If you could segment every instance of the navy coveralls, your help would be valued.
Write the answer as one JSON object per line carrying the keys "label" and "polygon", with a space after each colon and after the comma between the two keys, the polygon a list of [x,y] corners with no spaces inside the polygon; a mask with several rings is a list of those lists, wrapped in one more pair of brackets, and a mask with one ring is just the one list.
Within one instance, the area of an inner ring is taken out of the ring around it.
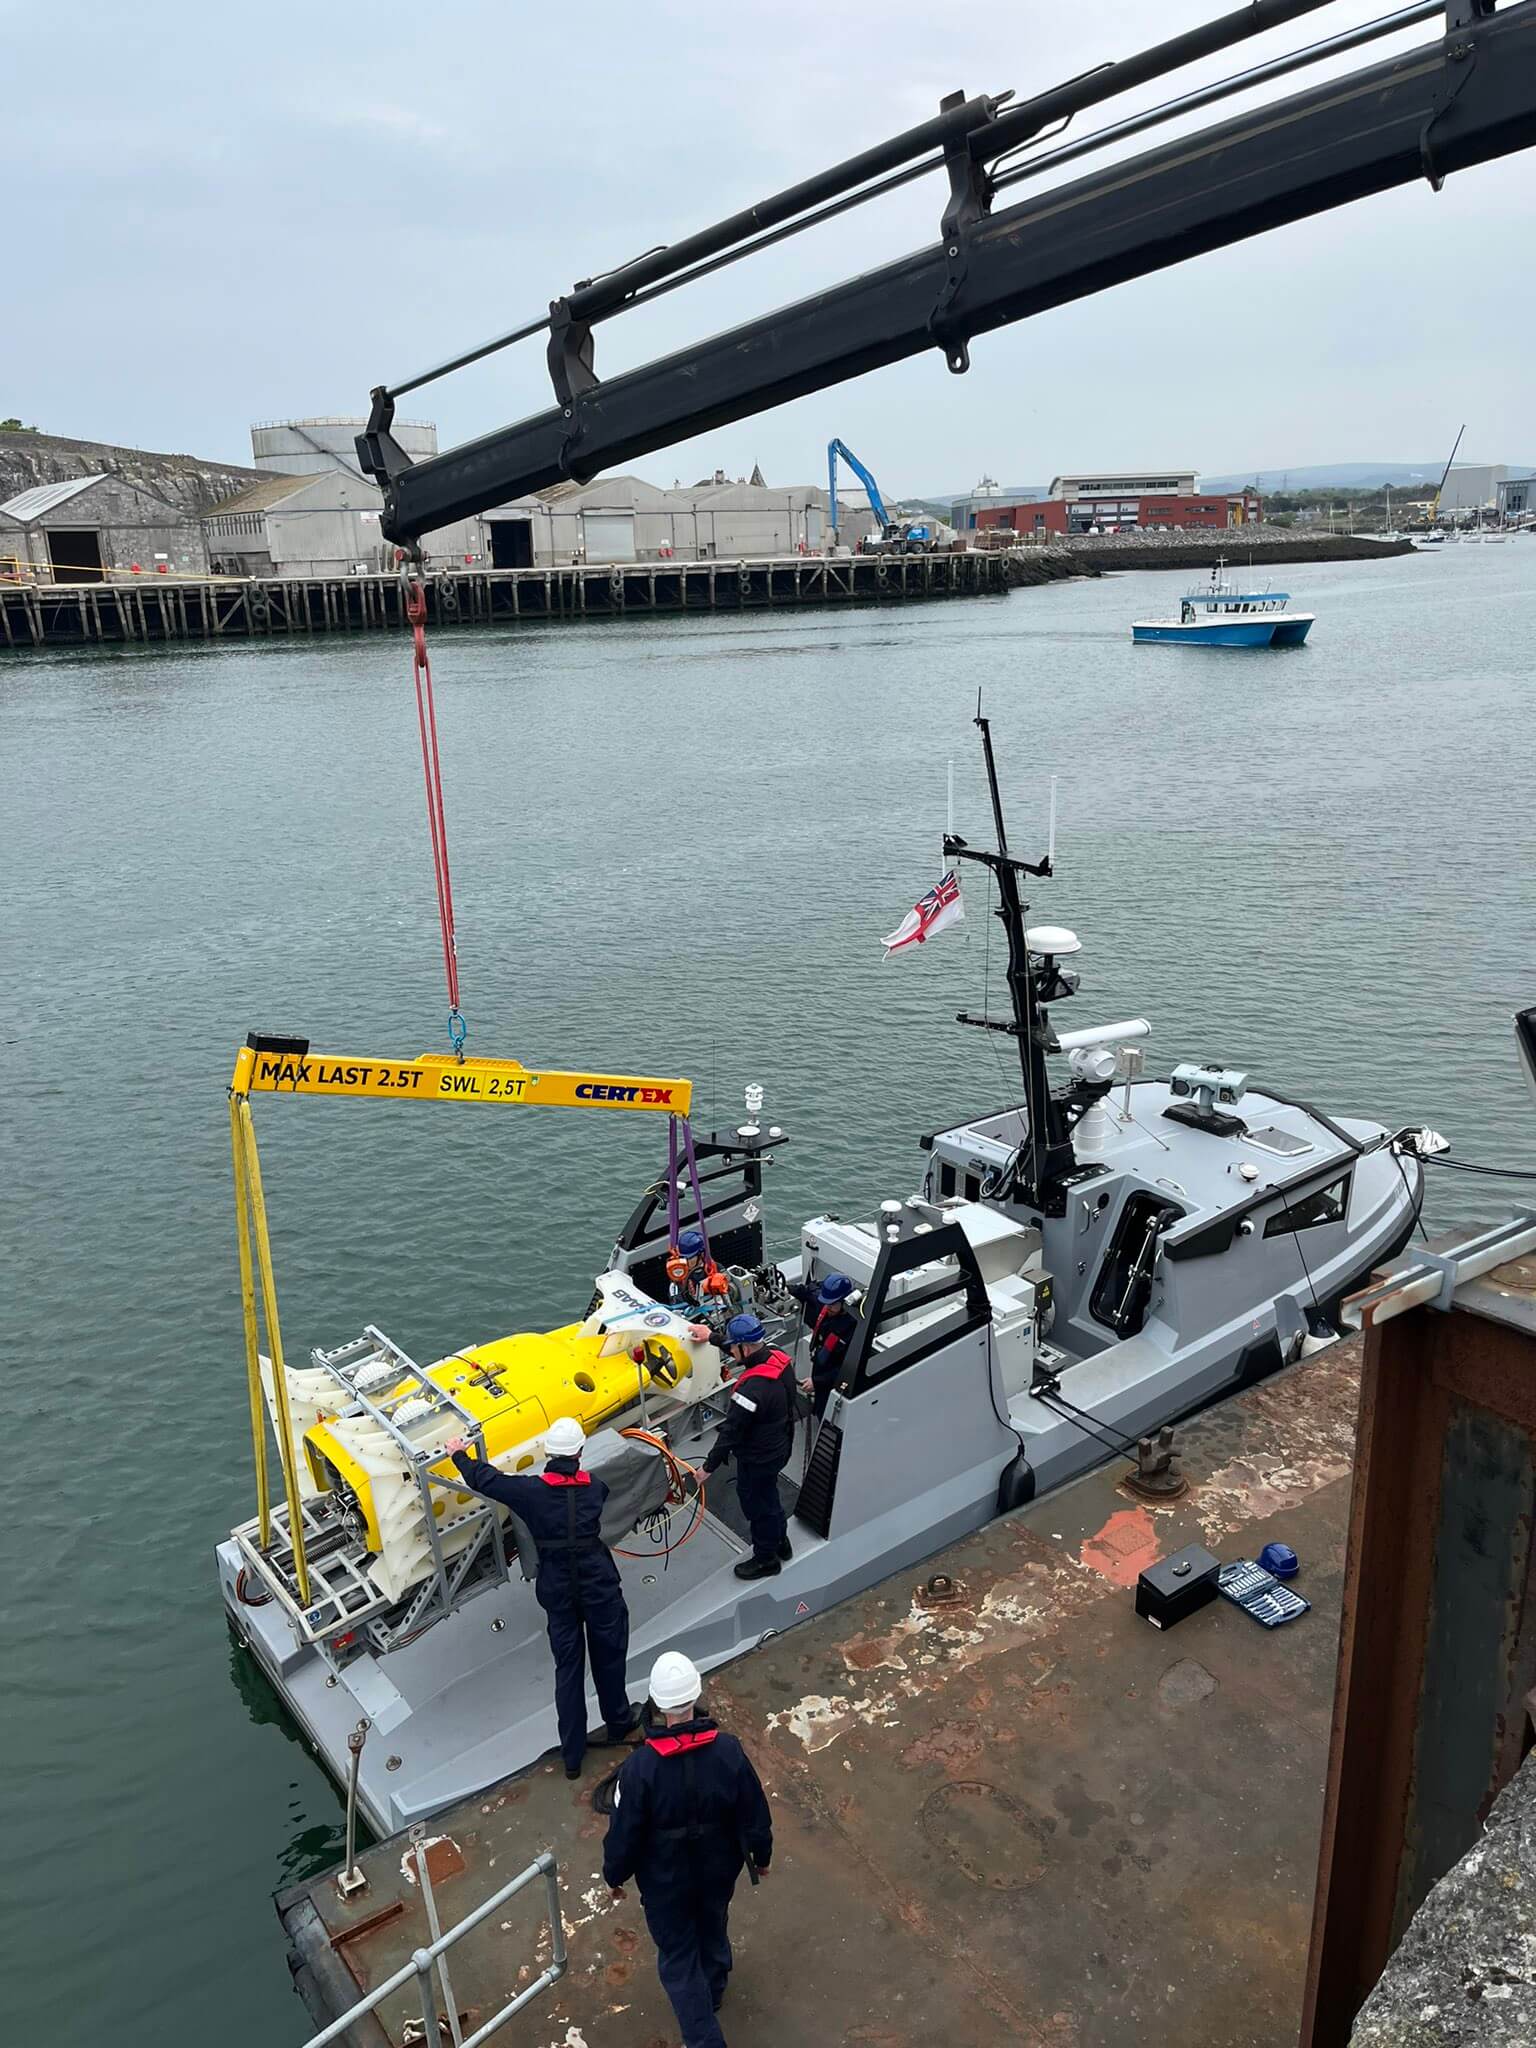
{"label": "navy coveralls", "polygon": [[659,1977],[673,2007],[686,2048],[726,2048],[716,2016],[733,1962],[726,1924],[731,1895],[747,1855],[760,1871],[768,1867],[772,1850],[772,1817],[758,1777],[738,1740],[705,1715],[697,1715],[671,1727],[647,1726],[646,1741],[625,1761],[618,1778],[603,1857],[603,1876],[610,1888],[636,1877],[648,1927],[656,1944]]}
{"label": "navy coveralls", "polygon": [[735,1457],[738,1499],[749,1526],[755,1560],[777,1559],[787,1540],[787,1522],[778,1490],[778,1478],[793,1451],[795,1387],[791,1362],[785,1353],[773,1350],[751,1360],[731,1383],[727,1414],[705,1463],[705,1473],[712,1473],[730,1457]]}
{"label": "navy coveralls", "polygon": [[463,1451],[453,1461],[468,1488],[511,1509],[525,1523],[539,1552],[534,1594],[543,1609],[556,1669],[555,1698],[560,1747],[567,1770],[579,1768],[586,1748],[585,1661],[590,1657],[594,1687],[610,1736],[620,1737],[634,1722],[626,1684],[629,1620],[618,1570],[600,1535],[601,1510],[609,1492],[605,1482],[581,1470],[578,1458],[550,1458],[542,1474],[509,1475]]}
{"label": "navy coveralls", "polygon": [[808,1334],[815,1419],[820,1421],[841,1372],[857,1326],[857,1318],[845,1302],[821,1305],[817,1300],[818,1288],[816,1283],[791,1282],[789,1291],[804,1304],[809,1319]]}

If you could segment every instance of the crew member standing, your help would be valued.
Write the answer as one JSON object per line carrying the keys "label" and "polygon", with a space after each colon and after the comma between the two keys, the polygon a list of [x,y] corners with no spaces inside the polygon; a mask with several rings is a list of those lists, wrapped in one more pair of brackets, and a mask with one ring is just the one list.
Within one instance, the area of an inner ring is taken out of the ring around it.
{"label": "crew member standing", "polygon": [[555,1668],[555,1700],[560,1747],[568,1780],[578,1778],[588,1741],[585,1672],[588,1657],[608,1743],[623,1741],[639,1718],[628,1697],[626,1679],[629,1620],[618,1569],[600,1534],[601,1512],[609,1490],[605,1482],[580,1468],[585,1436],[579,1421],[565,1416],[556,1421],[544,1438],[546,1468],[539,1474],[508,1474],[469,1453],[462,1435],[445,1446],[467,1488],[512,1510],[524,1522],[539,1552],[534,1594],[544,1611]]}
{"label": "crew member standing", "polygon": [[723,1348],[741,1369],[731,1381],[726,1415],[703,1467],[707,1476],[734,1456],[738,1499],[750,1530],[754,1554],[734,1567],[736,1577],[751,1580],[777,1574],[792,1554],[777,1481],[793,1450],[795,1387],[792,1363],[786,1353],[767,1349],[764,1327],[754,1314],[740,1314],[726,1323]]}
{"label": "crew member standing", "polygon": [[815,1418],[819,1423],[844,1365],[858,1321],[848,1302],[855,1284],[847,1275],[828,1271],[818,1286],[808,1282],[791,1282],[788,1291],[806,1307],[811,1377],[801,1388],[812,1395]]}
{"label": "crew member standing", "polygon": [[767,1872],[772,1852],[772,1819],[760,1781],[740,1742],[699,1710],[701,1676],[687,1656],[666,1651],[652,1667],[644,1741],[624,1763],[618,1775],[603,1856],[603,1877],[618,1898],[630,1877],[637,1879],[645,1918],[657,1949],[658,1974],[676,2015],[686,2048],[726,2048],[717,2019],[733,1960],[727,1929],[732,1891],[748,1858],[757,1875]]}

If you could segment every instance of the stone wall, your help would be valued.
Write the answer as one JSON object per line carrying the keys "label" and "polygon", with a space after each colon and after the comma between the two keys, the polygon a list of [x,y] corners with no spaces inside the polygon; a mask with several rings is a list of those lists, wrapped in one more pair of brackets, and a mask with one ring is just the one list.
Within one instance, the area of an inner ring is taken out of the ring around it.
{"label": "stone wall", "polygon": [[28,431],[0,430],[0,503],[35,485],[97,474],[111,475],[136,485],[195,520],[215,504],[265,477],[258,470],[176,454],[164,454]]}
{"label": "stone wall", "polygon": [[1056,543],[1085,563],[1092,562],[1102,569],[1202,569],[1224,561],[1236,577],[1251,561],[1268,576],[1290,564],[1375,560],[1417,552],[1409,540],[1386,542],[1346,535],[1300,536],[1286,530],[1247,525],[1205,535],[1169,532],[1074,537]]}
{"label": "stone wall", "polygon": [[1399,1946],[1356,2020],[1350,2048],[1530,2048],[1536,2041],[1536,1766],[1529,1760],[1494,1803],[1480,1840],[1434,1889],[1413,1917]]}

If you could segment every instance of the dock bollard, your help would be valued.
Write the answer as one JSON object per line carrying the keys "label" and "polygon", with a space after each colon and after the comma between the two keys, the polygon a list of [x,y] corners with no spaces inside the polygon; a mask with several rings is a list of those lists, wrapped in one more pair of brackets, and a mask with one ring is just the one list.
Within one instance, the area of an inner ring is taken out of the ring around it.
{"label": "dock bollard", "polygon": [[346,1845],[344,1866],[336,1881],[339,1896],[345,1901],[367,1889],[368,1877],[356,1866],[356,1819],[360,1760],[370,1723],[365,1717],[347,1738],[350,1760],[346,1813]]}

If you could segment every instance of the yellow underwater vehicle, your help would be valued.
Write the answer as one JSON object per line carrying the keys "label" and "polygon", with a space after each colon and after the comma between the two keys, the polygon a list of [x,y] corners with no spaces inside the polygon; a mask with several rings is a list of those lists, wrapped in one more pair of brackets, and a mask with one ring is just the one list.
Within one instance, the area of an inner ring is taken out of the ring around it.
{"label": "yellow underwater vehicle", "polygon": [[[486,1503],[459,1487],[451,1463],[419,1463],[457,1434],[474,1433],[485,1457],[507,1472],[526,1471],[543,1461],[539,1442],[557,1417],[573,1417],[586,1433],[648,1420],[647,1397],[669,1396],[691,1402],[709,1397],[721,1382],[720,1352],[689,1334],[697,1326],[639,1292],[622,1272],[601,1275],[593,1308],[583,1320],[545,1332],[518,1333],[475,1345],[419,1368],[377,1330],[286,1373],[291,1420],[302,1446],[300,1481],[307,1502],[334,1495],[350,1529],[367,1546],[367,1575],[385,1601],[398,1601],[433,1571],[439,1549],[445,1561],[465,1549],[485,1520]],[[269,1404],[273,1401],[270,1361],[263,1357],[263,1381]]]}

